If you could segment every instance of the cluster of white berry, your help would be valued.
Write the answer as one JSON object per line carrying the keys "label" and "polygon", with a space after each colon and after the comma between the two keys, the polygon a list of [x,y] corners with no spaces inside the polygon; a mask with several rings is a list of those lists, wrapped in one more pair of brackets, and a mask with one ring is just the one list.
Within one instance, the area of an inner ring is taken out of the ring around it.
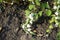
{"label": "cluster of white berry", "polygon": [[33,22],[34,18],[34,13],[32,13],[27,16],[29,17],[26,17],[26,21],[25,24],[22,25],[23,30],[28,34],[30,33],[31,35],[33,33],[31,27],[33,26],[31,26]]}
{"label": "cluster of white berry", "polygon": [[[55,14],[56,16],[55,17],[56,21],[57,19],[60,20],[60,15],[59,17],[60,13],[59,11],[60,5],[56,6],[55,4],[53,7],[54,10],[56,10]],[[57,20],[55,25],[58,26],[59,24]]]}

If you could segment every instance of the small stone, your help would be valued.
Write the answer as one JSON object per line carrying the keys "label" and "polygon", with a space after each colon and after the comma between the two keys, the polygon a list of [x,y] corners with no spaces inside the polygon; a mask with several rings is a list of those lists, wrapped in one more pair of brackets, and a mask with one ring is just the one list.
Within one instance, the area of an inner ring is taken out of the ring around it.
{"label": "small stone", "polygon": [[20,38],[20,40],[27,40],[26,35],[22,35]]}
{"label": "small stone", "polygon": [[26,0],[22,0],[24,1]]}
{"label": "small stone", "polygon": [[2,25],[0,23],[0,32],[2,29]]}
{"label": "small stone", "polygon": [[37,32],[35,29],[33,32]]}
{"label": "small stone", "polygon": [[2,29],[2,27],[0,27],[0,32]]}
{"label": "small stone", "polygon": [[13,5],[13,2],[10,4]]}
{"label": "small stone", "polygon": [[44,36],[48,37],[50,35],[47,34]]}
{"label": "small stone", "polygon": [[20,28],[16,28],[15,32],[16,30],[16,33],[19,29]]}
{"label": "small stone", "polygon": [[39,37],[40,35],[40,37],[44,35],[42,34],[38,34],[37,36]]}

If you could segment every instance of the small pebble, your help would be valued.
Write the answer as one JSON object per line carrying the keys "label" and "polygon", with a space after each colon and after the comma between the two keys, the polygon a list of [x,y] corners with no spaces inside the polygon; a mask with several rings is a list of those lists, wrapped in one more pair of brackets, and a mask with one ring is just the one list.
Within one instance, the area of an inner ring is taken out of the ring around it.
{"label": "small pebble", "polygon": [[48,37],[50,35],[47,34],[44,36]]}
{"label": "small pebble", "polygon": [[13,2],[10,4],[13,5]]}
{"label": "small pebble", "polygon": [[0,27],[0,32],[2,29],[2,27]]}
{"label": "small pebble", "polygon": [[33,32],[37,32],[35,29]]}
{"label": "small pebble", "polygon": [[36,36],[40,37],[44,35],[43,34],[39,34]]}

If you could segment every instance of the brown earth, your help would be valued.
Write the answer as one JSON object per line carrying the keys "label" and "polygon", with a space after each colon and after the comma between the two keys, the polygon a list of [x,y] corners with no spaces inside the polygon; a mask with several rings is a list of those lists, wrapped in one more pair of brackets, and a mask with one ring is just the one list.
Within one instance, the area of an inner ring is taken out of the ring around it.
{"label": "brown earth", "polygon": [[0,40],[56,40],[56,36],[57,30],[59,28],[56,28],[52,29],[51,34],[50,32],[49,36],[47,36],[46,29],[48,29],[48,25],[49,25],[48,21],[50,18],[51,17],[44,16],[40,17],[37,21],[32,24],[33,29],[37,31],[38,32],[36,32],[38,36],[34,35],[29,35],[28,33],[28,35],[22,30],[21,25],[25,20],[25,16],[24,13],[25,15],[24,10],[26,7],[21,5],[16,4],[12,5],[6,4],[2,3],[4,4],[0,4],[0,26],[2,29],[0,31]]}

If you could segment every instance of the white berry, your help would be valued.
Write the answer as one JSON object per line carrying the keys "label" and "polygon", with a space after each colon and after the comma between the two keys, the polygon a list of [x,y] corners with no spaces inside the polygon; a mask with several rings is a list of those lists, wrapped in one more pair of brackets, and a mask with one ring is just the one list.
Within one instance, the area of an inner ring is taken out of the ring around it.
{"label": "white berry", "polygon": [[32,26],[29,24],[27,24],[27,27],[30,28]]}
{"label": "white berry", "polygon": [[27,28],[27,31],[31,31],[30,27],[28,30]]}
{"label": "white berry", "polygon": [[23,30],[25,26],[26,25],[22,25]]}
{"label": "white berry", "polygon": [[32,12],[29,16],[29,17],[32,21],[33,19],[34,14]]}
{"label": "white berry", "polygon": [[60,13],[56,12],[54,13],[57,15]]}
{"label": "white berry", "polygon": [[57,9],[57,6],[54,6],[53,9]]}

